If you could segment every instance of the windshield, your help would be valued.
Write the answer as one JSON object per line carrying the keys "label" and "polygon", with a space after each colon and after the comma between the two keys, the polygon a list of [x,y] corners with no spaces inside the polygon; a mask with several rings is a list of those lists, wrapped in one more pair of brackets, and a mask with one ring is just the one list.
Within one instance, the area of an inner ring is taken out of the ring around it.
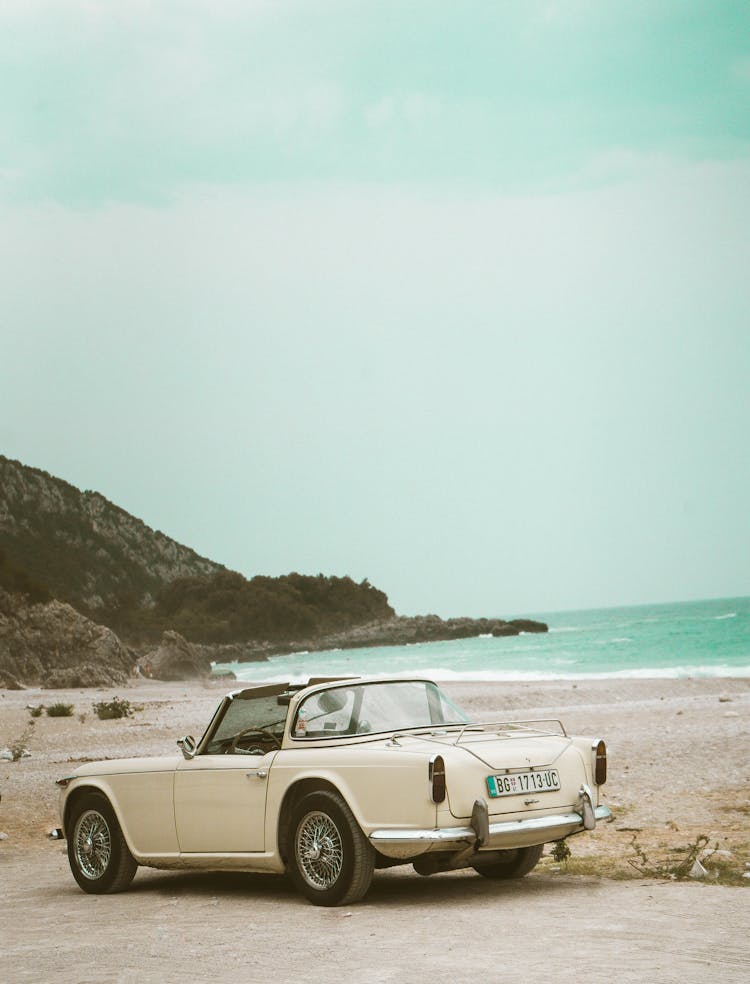
{"label": "windshield", "polygon": [[287,684],[274,686],[250,688],[236,695],[229,703],[204,752],[208,754],[252,751],[257,754],[259,750],[266,751],[279,745],[282,738],[286,721],[290,694]]}
{"label": "windshield", "polygon": [[435,684],[425,681],[399,681],[344,685],[313,694],[301,703],[295,721],[293,733],[295,738],[321,738],[360,735],[451,725],[463,725],[470,720]]}

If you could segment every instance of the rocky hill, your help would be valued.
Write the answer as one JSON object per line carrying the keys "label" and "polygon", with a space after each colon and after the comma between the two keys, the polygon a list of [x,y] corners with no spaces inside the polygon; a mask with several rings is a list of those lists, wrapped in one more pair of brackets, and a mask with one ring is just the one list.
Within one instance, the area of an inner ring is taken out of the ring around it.
{"label": "rocky hill", "polygon": [[150,605],[159,587],[179,577],[211,575],[225,569],[221,565],[202,557],[113,504],[97,492],[79,490],[63,480],[0,455],[0,550],[16,570],[57,599],[67,602],[86,614],[106,620],[123,607]]}

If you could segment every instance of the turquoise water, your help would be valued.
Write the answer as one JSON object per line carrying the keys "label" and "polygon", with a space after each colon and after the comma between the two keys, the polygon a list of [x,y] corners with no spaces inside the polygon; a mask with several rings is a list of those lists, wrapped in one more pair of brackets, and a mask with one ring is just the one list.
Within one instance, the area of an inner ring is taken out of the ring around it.
{"label": "turquoise water", "polygon": [[270,658],[269,663],[230,663],[217,665],[215,670],[231,669],[240,680],[306,680],[310,675],[422,674],[437,680],[527,680],[623,677],[750,677],[750,597],[672,604],[533,615],[549,623],[550,633],[503,638],[483,637],[459,641],[297,654]]}

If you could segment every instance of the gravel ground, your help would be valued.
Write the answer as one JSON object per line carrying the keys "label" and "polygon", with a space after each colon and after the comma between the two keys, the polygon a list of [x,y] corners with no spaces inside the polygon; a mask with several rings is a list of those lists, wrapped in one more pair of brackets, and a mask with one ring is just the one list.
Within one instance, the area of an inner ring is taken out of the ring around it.
{"label": "gravel ground", "polygon": [[[73,718],[37,718],[27,743],[31,756],[16,762],[0,761],[0,880],[4,915],[0,923],[0,981],[136,982],[202,980],[216,976],[252,982],[461,982],[474,978],[491,981],[520,977],[529,982],[546,982],[560,975],[603,974],[623,982],[744,982],[750,979],[750,880],[741,877],[750,856],[750,680],[638,680],[496,684],[454,683],[444,688],[478,720],[559,716],[570,732],[605,736],[611,756],[607,796],[615,821],[570,842],[573,857],[567,867],[547,858],[523,881],[496,884],[466,871],[420,878],[408,866],[377,873],[367,900],[348,909],[318,910],[297,897],[284,877],[139,871],[130,891],[116,896],[86,896],[73,883],[61,845],[44,836],[57,823],[55,779],[82,759],[171,753],[180,733],[201,733],[224,688],[214,683],[167,684],[141,680],[117,693],[140,708],[131,719],[99,721],[91,711],[92,701],[112,698],[112,691],[0,691],[0,750],[18,738],[31,721],[26,705],[73,702]],[[645,879],[628,864],[634,836],[655,865],[677,857],[701,833],[719,849],[735,885]]]}

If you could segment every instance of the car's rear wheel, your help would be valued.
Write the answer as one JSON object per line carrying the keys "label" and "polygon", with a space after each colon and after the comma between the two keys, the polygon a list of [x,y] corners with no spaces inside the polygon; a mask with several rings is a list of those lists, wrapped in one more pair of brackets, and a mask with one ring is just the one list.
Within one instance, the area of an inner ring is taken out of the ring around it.
{"label": "car's rear wheel", "polygon": [[298,890],[313,904],[323,906],[335,906],[351,904],[362,898],[370,887],[375,863],[375,853],[343,798],[333,791],[323,790],[305,795],[292,810],[288,849],[290,877]]}
{"label": "car's rear wheel", "polygon": [[103,794],[91,792],[82,796],[74,804],[69,818],[67,843],[69,863],[75,880],[85,892],[93,894],[113,893],[124,890],[131,882],[138,867],[128,848],[111,804]]}
{"label": "car's rear wheel", "polygon": [[475,871],[485,877],[495,879],[510,879],[523,877],[535,867],[542,855],[544,845],[536,845],[534,846],[499,852],[501,858],[486,864],[481,863],[472,865]]}

